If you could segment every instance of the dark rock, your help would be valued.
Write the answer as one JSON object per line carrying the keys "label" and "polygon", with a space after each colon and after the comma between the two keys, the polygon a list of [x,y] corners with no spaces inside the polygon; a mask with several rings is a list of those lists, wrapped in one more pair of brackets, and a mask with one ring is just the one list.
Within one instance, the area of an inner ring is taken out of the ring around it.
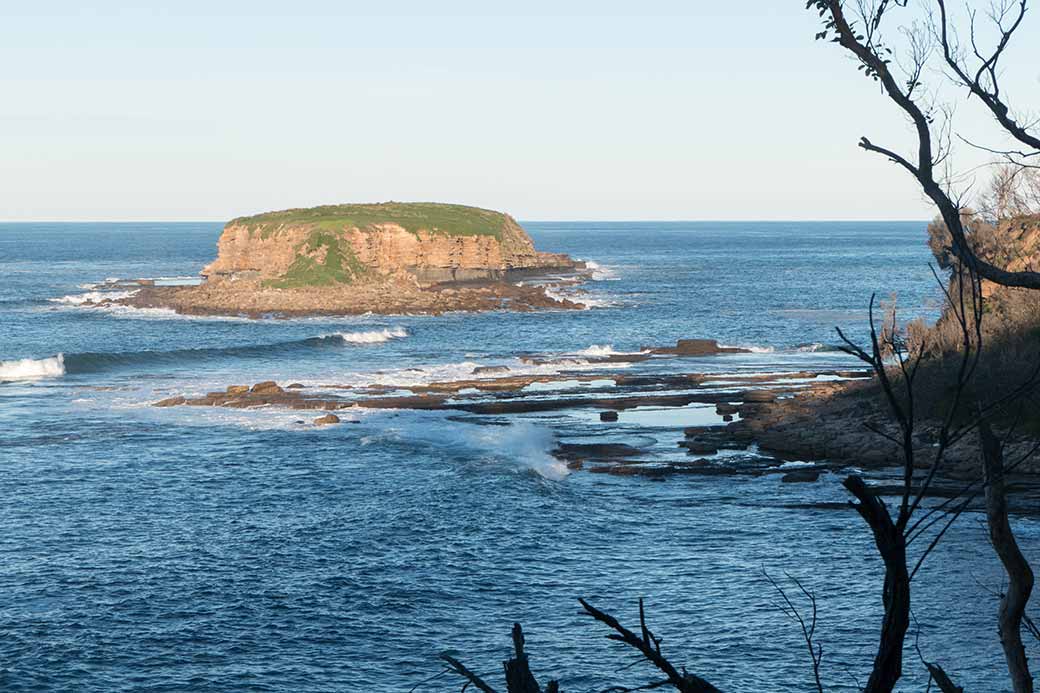
{"label": "dark rock", "polygon": [[599,416],[600,421],[607,422],[614,422],[618,421],[619,417],[618,412],[614,411],[601,411]]}
{"label": "dark rock", "polygon": [[640,449],[623,443],[594,443],[590,444],[562,443],[551,453],[558,458],[565,459],[605,459],[631,457],[640,454]]}
{"label": "dark rock", "polygon": [[706,339],[679,339],[674,347],[650,348],[653,353],[681,356],[704,356],[725,353],[751,353],[746,349],[720,346],[716,340]]}
{"label": "dark rock", "polygon": [[285,391],[273,381],[264,381],[254,385],[251,389],[251,394],[280,394]]}
{"label": "dark rock", "polygon": [[687,448],[689,454],[716,454],[719,450],[719,446],[718,442],[711,440],[707,440],[700,438],[692,438],[680,442],[678,446]]}
{"label": "dark rock", "polygon": [[324,425],[337,424],[341,422],[340,418],[334,414],[328,414],[321,417],[314,419],[314,425]]}
{"label": "dark rock", "polygon": [[809,483],[817,481],[821,473],[819,470],[811,469],[800,469],[783,474],[780,482],[787,483]]}
{"label": "dark rock", "polygon": [[286,386],[286,389],[303,389],[305,386],[301,383],[293,383]]}

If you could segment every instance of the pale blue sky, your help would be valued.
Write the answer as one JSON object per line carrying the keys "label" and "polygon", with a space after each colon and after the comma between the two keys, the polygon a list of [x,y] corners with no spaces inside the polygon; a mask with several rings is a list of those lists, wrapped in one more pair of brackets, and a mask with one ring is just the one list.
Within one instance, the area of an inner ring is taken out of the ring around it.
{"label": "pale blue sky", "polygon": [[[855,146],[860,134],[896,147],[908,143],[908,131],[898,114],[837,48],[812,40],[819,23],[800,0],[592,2],[543,2],[507,3],[467,2],[180,1],[164,9],[101,1],[94,10],[74,2],[16,3],[4,0],[0,30],[0,219],[222,219],[263,210],[345,201],[416,200],[451,201],[501,209],[524,219],[922,219],[932,214],[909,178]],[[1008,73],[1009,86],[1040,108],[1040,14],[1034,15],[1011,57],[1022,68]],[[959,104],[958,121],[969,134],[987,122],[976,104]]]}

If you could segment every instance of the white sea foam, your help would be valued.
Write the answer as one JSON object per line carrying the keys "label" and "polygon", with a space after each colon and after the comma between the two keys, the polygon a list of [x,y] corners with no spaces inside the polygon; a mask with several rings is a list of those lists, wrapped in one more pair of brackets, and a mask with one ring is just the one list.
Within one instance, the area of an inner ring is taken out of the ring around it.
{"label": "white sea foam", "polygon": [[571,299],[581,304],[587,309],[598,308],[607,308],[619,305],[617,300],[608,297],[596,296],[585,293]]}
{"label": "white sea foam", "polygon": [[615,268],[608,266],[604,266],[592,260],[584,260],[586,266],[591,272],[591,278],[595,281],[613,281],[619,279],[618,275]]}
{"label": "white sea foam", "polygon": [[775,348],[770,346],[746,345],[745,344],[739,345],[730,345],[720,344],[720,348],[727,348],[734,349],[732,348],[743,349],[756,354],[770,354],[775,352]]}
{"label": "white sea foam", "polygon": [[322,376],[320,381],[299,381],[318,387],[329,382],[356,387],[390,387],[406,389],[438,382],[450,382],[480,378],[472,373],[474,369],[481,366],[507,366],[509,376],[540,375],[555,375],[563,371],[608,370],[631,368],[630,362],[606,362],[591,360],[589,356],[582,358],[575,354],[547,362],[527,363],[519,359],[491,362],[464,361],[451,363],[426,365],[380,371],[356,372]]}
{"label": "white sea foam", "polygon": [[835,346],[817,342],[807,344],[803,344],[796,347],[794,351],[805,353],[814,353],[823,352],[840,351]]}
{"label": "white sea foam", "polygon": [[544,291],[547,296],[558,301],[569,301],[581,305],[585,311],[594,308],[604,308],[618,305],[617,301],[608,297],[599,296],[593,295],[583,291],[565,291],[558,288],[558,287],[544,287]]}
{"label": "white sea foam", "polygon": [[777,468],[782,469],[790,469],[812,467],[816,467],[815,463],[811,462],[799,461],[787,461],[782,464]]}
{"label": "white sea foam", "polygon": [[457,422],[445,422],[438,417],[438,425],[431,425],[430,416],[420,414],[401,422],[396,422],[385,428],[383,434],[401,442],[416,443],[442,448],[455,455],[464,450],[468,457],[477,457],[483,462],[507,467],[520,471],[532,470],[546,479],[561,480],[569,474],[567,466],[549,454],[555,446],[554,434],[548,427],[526,422],[514,423],[508,426],[487,426]]}
{"label": "white sea foam", "polygon": [[465,425],[464,438],[471,446],[485,453],[496,461],[505,461],[522,469],[531,469],[546,479],[561,480],[569,475],[567,465],[552,456],[549,451],[554,447],[554,436],[549,428],[529,423],[515,423],[509,426],[473,426]]}
{"label": "white sea foam", "polygon": [[345,342],[357,344],[370,344],[387,342],[392,339],[398,339],[408,337],[408,331],[402,327],[394,327],[378,330],[351,332],[343,332],[324,335],[326,337],[337,337],[341,339]]}
{"label": "white sea foam", "polygon": [[576,355],[592,357],[604,357],[618,355],[634,355],[646,353],[645,351],[639,351],[627,352],[615,350],[612,345],[595,345],[595,344],[583,350],[572,353]]}
{"label": "white sea foam", "polygon": [[38,359],[25,359],[5,361],[0,361],[0,380],[28,380],[44,378],[62,377],[65,373],[64,355],[60,353],[53,357]]}
{"label": "white sea foam", "polygon": [[58,298],[48,299],[52,302],[76,306],[90,304],[97,304],[107,300],[115,300],[127,298],[136,294],[138,290],[131,290],[129,291],[89,291],[79,294],[71,294]]}

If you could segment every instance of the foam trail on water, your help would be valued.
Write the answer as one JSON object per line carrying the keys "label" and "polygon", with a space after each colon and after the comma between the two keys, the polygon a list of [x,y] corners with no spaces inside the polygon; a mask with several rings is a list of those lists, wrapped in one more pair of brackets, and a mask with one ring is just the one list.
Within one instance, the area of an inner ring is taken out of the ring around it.
{"label": "foam trail on water", "polygon": [[345,342],[357,344],[370,344],[387,342],[392,339],[397,339],[407,337],[409,332],[401,327],[393,327],[380,330],[353,332],[346,332],[323,335],[326,337],[337,337]]}
{"label": "foam trail on water", "polygon": [[0,361],[0,380],[27,380],[45,378],[62,377],[65,373],[64,355],[60,353],[53,357],[38,359],[27,359]]}

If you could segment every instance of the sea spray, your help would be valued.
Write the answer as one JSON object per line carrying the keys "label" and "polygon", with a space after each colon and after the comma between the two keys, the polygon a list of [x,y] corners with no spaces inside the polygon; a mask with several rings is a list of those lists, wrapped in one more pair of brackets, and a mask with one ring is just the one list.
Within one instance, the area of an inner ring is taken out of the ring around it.
{"label": "sea spray", "polygon": [[561,480],[570,474],[566,464],[552,456],[550,452],[555,445],[554,435],[549,428],[526,422],[522,422],[504,426],[476,426],[465,424],[464,437],[471,447],[483,453],[491,460],[512,465],[521,470],[532,470],[546,479]]}
{"label": "sea spray", "polygon": [[53,357],[38,359],[27,359],[0,361],[0,381],[25,380],[59,377],[65,375],[64,355],[60,353]]}
{"label": "sea spray", "polygon": [[602,265],[596,261],[588,260],[584,260],[587,269],[591,271],[591,278],[595,281],[614,281],[619,279],[616,270],[612,267]]}
{"label": "sea spray", "polygon": [[388,438],[399,444],[428,446],[442,450],[451,457],[461,456],[465,459],[474,459],[516,471],[533,471],[545,479],[560,480],[570,474],[566,465],[550,454],[555,445],[555,438],[551,428],[527,422],[515,422],[506,426],[492,426],[459,422],[448,422],[442,416],[414,413],[403,422],[396,415],[391,426],[387,426],[374,436],[367,437],[362,444],[374,444]]}

